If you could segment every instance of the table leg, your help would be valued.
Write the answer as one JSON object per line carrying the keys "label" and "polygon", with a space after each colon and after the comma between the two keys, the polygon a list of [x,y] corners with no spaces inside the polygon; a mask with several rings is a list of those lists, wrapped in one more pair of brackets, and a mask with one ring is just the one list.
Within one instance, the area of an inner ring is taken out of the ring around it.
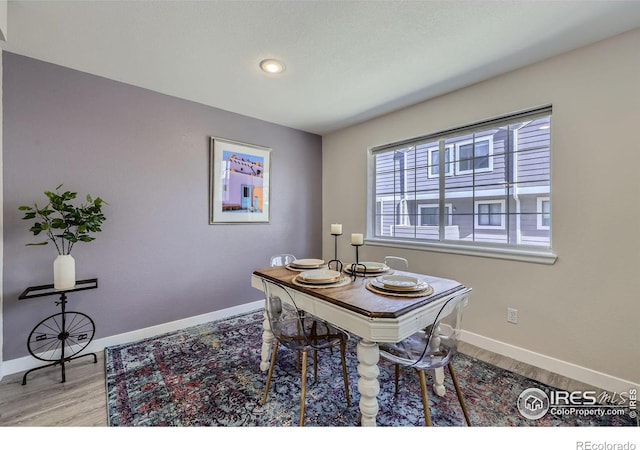
{"label": "table leg", "polygon": [[272,346],[272,342],[274,338],[274,336],[271,330],[270,325],[267,314],[265,309],[264,315],[263,326],[263,330],[262,337],[263,341],[261,349],[261,358],[260,369],[265,372],[270,366],[270,354]]}
{"label": "table leg", "polygon": [[359,405],[361,413],[361,426],[376,426],[376,418],[379,408],[377,398],[380,388],[378,379],[379,371],[378,365],[379,357],[379,348],[377,343],[364,340],[360,340],[357,345],[357,350],[358,364],[357,368],[359,377],[358,382],[358,389],[361,396]]}
{"label": "table leg", "polygon": [[[433,382],[433,389],[436,395],[443,397],[446,392],[444,385],[444,368],[438,368],[433,371],[434,384]],[[438,327],[434,332],[432,339],[433,348],[439,348],[441,342],[440,335],[440,328]]]}
{"label": "table leg", "polygon": [[444,384],[444,368],[438,368],[433,371],[434,379],[433,389],[436,394],[441,397],[445,396],[446,390]]}

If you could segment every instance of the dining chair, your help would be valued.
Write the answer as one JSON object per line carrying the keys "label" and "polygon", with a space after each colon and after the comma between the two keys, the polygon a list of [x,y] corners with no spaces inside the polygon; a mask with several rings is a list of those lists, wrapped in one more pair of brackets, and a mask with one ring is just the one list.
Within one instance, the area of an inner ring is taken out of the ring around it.
{"label": "dining chair", "polygon": [[[297,259],[293,254],[278,254],[271,256],[270,261],[270,267],[281,266],[285,266]],[[317,351],[314,351],[314,381],[317,381]],[[312,318],[312,316],[305,311],[299,309],[298,314],[302,317]],[[300,364],[300,352],[298,352],[299,356],[298,361],[298,367]],[[289,307],[286,303],[284,306],[285,308]]]}
{"label": "dining chair", "polygon": [[275,266],[285,266],[294,261],[296,258],[294,255],[290,254],[279,254],[271,256],[270,261],[270,266],[274,267]]}
{"label": "dining chair", "polygon": [[392,269],[401,270],[407,270],[409,266],[406,258],[394,256],[385,256],[384,263]]}
{"label": "dining chair", "polygon": [[[305,402],[307,382],[307,363],[309,350],[319,350],[340,347],[342,370],[347,406],[351,406],[346,365],[346,346],[349,336],[346,332],[316,317],[300,315],[292,295],[286,287],[278,283],[263,279],[263,286],[266,297],[265,310],[274,338],[270,365],[268,371],[262,405],[266,403],[277,357],[278,350],[281,346],[302,354],[302,366],[299,425],[303,427],[305,416]],[[282,298],[286,299],[285,303],[290,307],[284,307]]]}
{"label": "dining chair", "polygon": [[398,391],[400,366],[416,369],[419,377],[426,425],[431,427],[432,423],[429,407],[425,372],[438,368],[448,367],[465,420],[469,427],[471,423],[468,412],[452,362],[457,352],[462,312],[467,300],[471,288],[466,288],[449,299],[440,309],[433,324],[420,332],[414,334],[399,343],[380,344],[380,357],[395,364],[395,383],[396,395]]}

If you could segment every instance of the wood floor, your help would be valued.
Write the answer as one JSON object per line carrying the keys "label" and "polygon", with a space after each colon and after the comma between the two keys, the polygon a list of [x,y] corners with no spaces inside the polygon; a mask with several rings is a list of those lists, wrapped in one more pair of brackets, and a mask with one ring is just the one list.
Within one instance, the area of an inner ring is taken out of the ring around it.
{"label": "wood floor", "polygon": [[[98,363],[93,363],[93,358],[80,358],[67,365],[67,375],[65,384],[60,382],[60,366],[35,371],[28,375],[27,384],[22,386],[22,373],[5,376],[0,383],[0,426],[20,427],[25,426],[54,426],[107,427],[105,378],[103,353],[97,353]],[[462,342],[458,348],[461,352],[522,375],[565,390],[594,389],[581,383],[478,348]]]}

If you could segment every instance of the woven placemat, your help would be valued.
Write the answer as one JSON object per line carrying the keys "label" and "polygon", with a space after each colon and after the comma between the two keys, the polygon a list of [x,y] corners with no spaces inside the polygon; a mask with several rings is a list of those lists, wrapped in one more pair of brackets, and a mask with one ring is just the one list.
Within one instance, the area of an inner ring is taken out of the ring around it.
{"label": "woven placemat", "polygon": [[352,282],[351,278],[346,276],[342,275],[340,280],[334,283],[320,284],[313,284],[305,283],[298,281],[297,276],[292,279],[292,283],[297,286],[316,289],[325,288],[331,288],[340,287],[348,284]]}
{"label": "woven placemat", "polygon": [[420,291],[414,292],[394,292],[380,289],[376,287],[370,282],[366,283],[366,288],[372,292],[382,295],[396,297],[410,298],[427,297],[433,294],[434,290],[430,284],[426,289]]}

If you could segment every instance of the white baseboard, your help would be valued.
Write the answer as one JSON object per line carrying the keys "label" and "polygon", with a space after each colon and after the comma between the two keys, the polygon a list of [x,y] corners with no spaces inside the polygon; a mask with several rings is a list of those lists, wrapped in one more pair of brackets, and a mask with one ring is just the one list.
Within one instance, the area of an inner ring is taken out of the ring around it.
{"label": "white baseboard", "polygon": [[640,389],[639,384],[558,359],[538,353],[519,347],[470,332],[462,330],[460,339],[475,346],[513,359],[572,379],[611,392],[628,392],[631,388]]}
{"label": "white baseboard", "polygon": [[[83,352],[86,353],[103,351],[105,347],[123,344],[139,340],[174,331],[188,327],[226,318],[260,309],[264,307],[264,300],[257,301],[200,315],[129,332],[98,339],[91,342]],[[18,358],[12,360],[4,361],[2,365],[2,373],[0,377],[15,373],[24,371],[41,366],[45,363],[30,356]]]}

